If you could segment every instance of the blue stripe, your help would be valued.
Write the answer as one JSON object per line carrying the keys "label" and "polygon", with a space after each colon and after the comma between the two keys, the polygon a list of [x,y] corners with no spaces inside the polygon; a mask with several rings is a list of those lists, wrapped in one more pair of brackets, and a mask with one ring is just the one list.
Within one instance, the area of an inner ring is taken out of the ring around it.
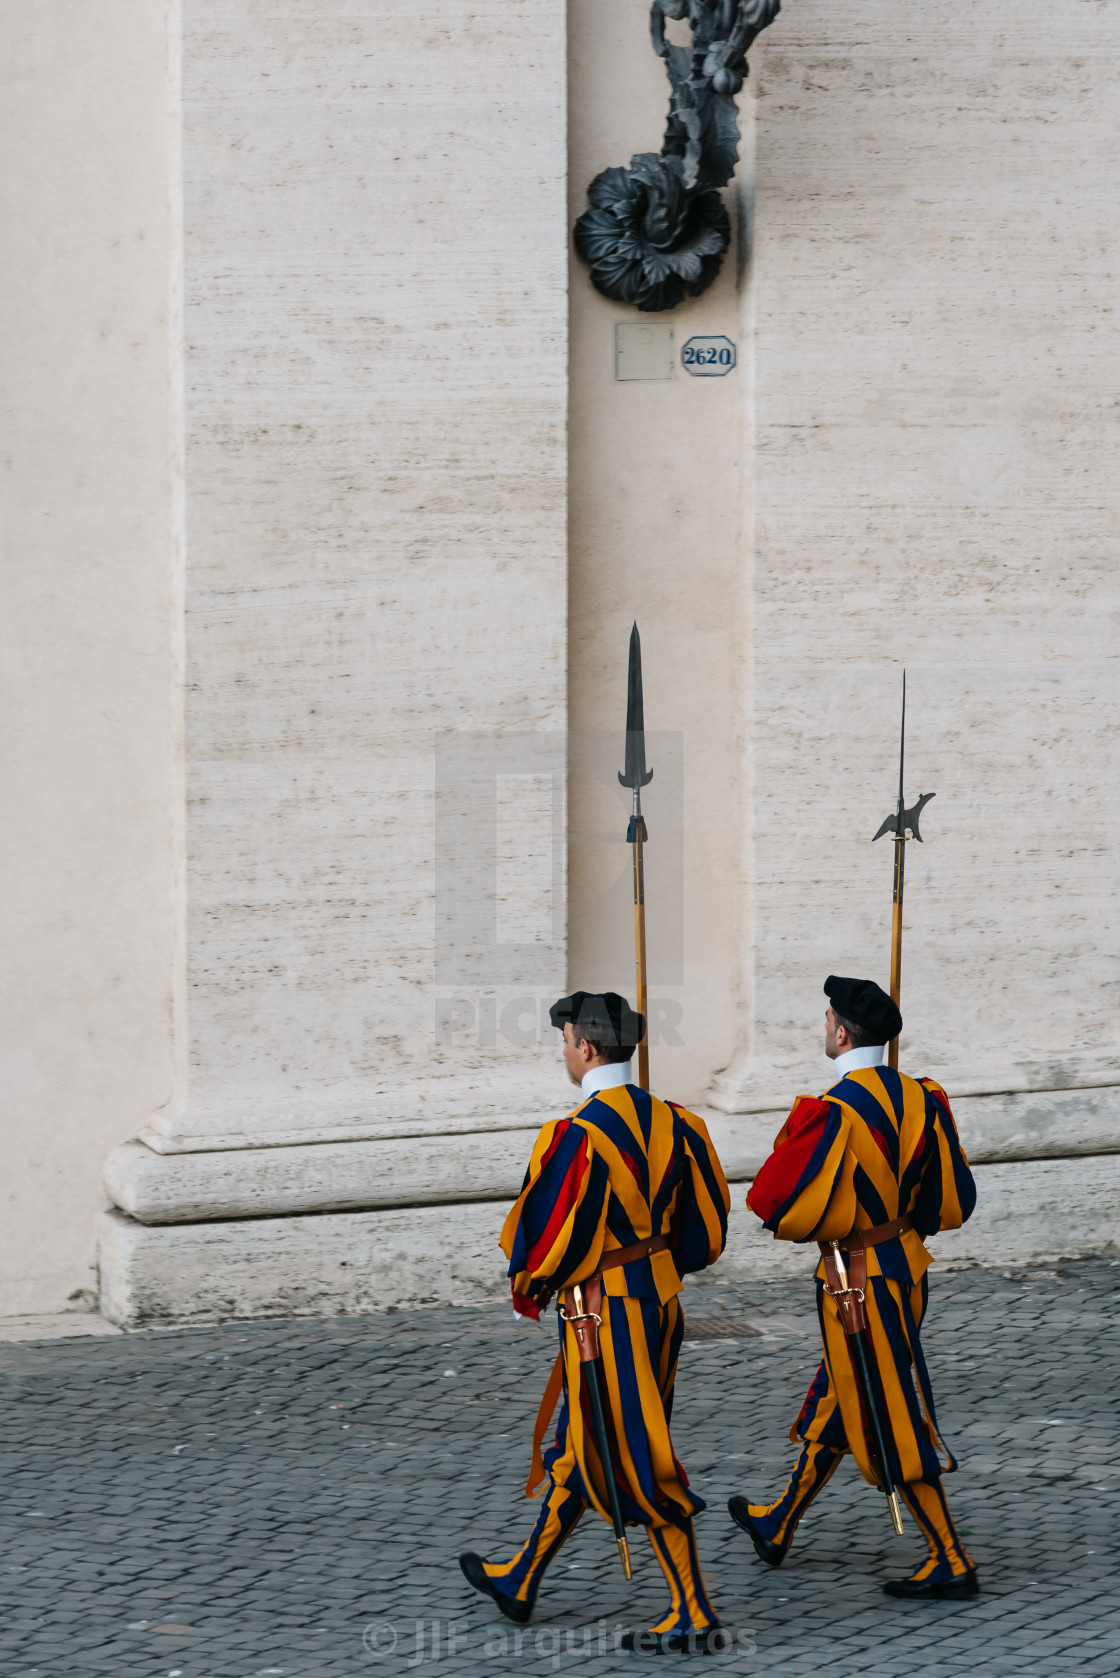
{"label": "blue stripe", "polygon": [[584,1261],[590,1252],[595,1239],[609,1175],[608,1165],[600,1156],[592,1154],[588,1188],[574,1219],[570,1238],[559,1262],[557,1270],[545,1279],[547,1286],[554,1291],[565,1284],[566,1280]]}
{"label": "blue stripe", "polygon": [[917,1164],[922,1173],[920,1187],[910,1213],[915,1229],[922,1238],[938,1232],[941,1226],[944,1197],[940,1150],[938,1144],[937,1131],[927,1115],[924,1152]]}
{"label": "blue stripe", "polygon": [[639,1086],[631,1084],[625,1088],[633,1103],[643,1140],[645,1150],[648,1155],[652,1130],[652,1099],[649,1093]]}
{"label": "blue stripe", "polygon": [[[569,1488],[560,1487],[551,1489],[543,1501],[534,1528],[517,1564],[509,1573],[491,1581],[503,1595],[517,1597],[526,1581],[528,1586],[520,1600],[534,1602],[544,1573],[550,1561],[584,1511],[585,1505],[580,1495]],[[552,1515],[558,1520],[559,1527],[551,1543],[545,1544],[544,1533]]]}
{"label": "blue stripe", "polygon": [[[899,1120],[896,1116],[893,1124],[873,1092],[853,1080],[845,1078],[828,1093],[847,1103],[876,1135],[881,1136],[886,1145],[886,1152],[892,1171],[897,1174],[899,1162]],[[901,1096],[901,1086],[896,1072],[894,1076]],[[890,1091],[883,1091],[885,1096],[890,1104]]]}
{"label": "blue stripe", "polygon": [[[879,1276],[867,1279],[882,1326],[886,1332],[898,1380],[905,1399],[912,1432],[918,1447],[924,1477],[937,1476],[940,1471],[940,1462],[925,1425],[911,1370],[911,1345],[917,1342],[917,1327],[914,1325],[914,1342],[909,1342],[895,1297],[887,1282]],[[896,1483],[902,1478],[896,1452],[892,1450],[892,1474]],[[887,1418],[885,1402],[882,1415]],[[877,1367],[874,1372],[878,1379]]]}
{"label": "blue stripe", "polygon": [[650,1536],[663,1570],[679,1594],[678,1620],[675,1629],[687,1629],[688,1621],[688,1605],[685,1587],[668,1547],[658,1529],[650,1528]]}
{"label": "blue stripe", "polygon": [[[633,1245],[639,1238],[622,1204],[612,1189],[609,1197],[607,1213],[607,1227],[623,1247]],[[649,1264],[647,1260],[624,1266],[628,1285],[632,1275],[636,1278],[638,1273],[638,1264],[642,1262]]]}
{"label": "blue stripe", "polygon": [[939,1130],[945,1135],[948,1145],[957,1195],[960,1204],[963,1221],[967,1221],[974,1211],[977,1195],[975,1179],[963,1156],[955,1126],[944,1113],[933,1092],[926,1090],[927,1112],[934,1120]]}
{"label": "blue stripe", "polygon": [[526,1267],[527,1255],[546,1227],[561,1188],[581,1145],[588,1140],[585,1133],[577,1123],[571,1123],[558,1139],[555,1151],[544,1167],[525,1200],[514,1238],[509,1274],[513,1276]]}
{"label": "blue stripe", "polygon": [[681,1170],[680,1161],[685,1156],[681,1139],[686,1139],[692,1155],[696,1162],[702,1181],[714,1207],[722,1214],[723,1200],[722,1189],[716,1177],[709,1151],[710,1147],[693,1127],[689,1125],[681,1110],[669,1103],[674,1116],[675,1155],[678,1162],[677,1169]]}
{"label": "blue stripe", "polygon": [[[948,1555],[936,1526],[929,1520],[921,1506],[917,1496],[907,1496],[907,1505],[919,1528],[926,1537],[938,1566],[937,1577],[952,1577],[952,1571]],[[950,1530],[953,1530],[951,1519],[948,1519],[948,1510],[939,1481],[935,1481],[932,1487],[941,1505]]]}
{"label": "blue stripe", "polygon": [[594,1098],[581,1116],[600,1130],[619,1151],[633,1160],[637,1169],[637,1180],[644,1198],[649,1200],[649,1169],[646,1151],[634,1135],[630,1127],[618,1112],[606,1103]]}
{"label": "blue stripe", "polygon": [[873,1226],[888,1222],[893,1215],[886,1207],[872,1181],[861,1164],[856,1163],[853,1175],[853,1187],[859,1204],[870,1218]]}
{"label": "blue stripe", "polygon": [[896,1129],[900,1131],[904,1115],[904,1088],[901,1074],[897,1070],[884,1065],[874,1069],[892,1110]]}
{"label": "blue stripe", "polygon": [[808,1163],[793,1189],[771,1217],[764,1222],[764,1227],[775,1233],[789,1209],[797,1200],[808,1185],[820,1175],[841,1126],[840,1112],[834,1103],[830,1103],[830,1117]]}
{"label": "blue stripe", "polygon": [[[821,1402],[827,1394],[829,1386],[828,1372],[823,1358],[808,1389],[798,1421],[798,1431],[803,1432],[815,1419]],[[818,1292],[818,1305],[821,1298]]]}
{"label": "blue stripe", "polygon": [[[924,1272],[920,1282],[920,1314],[916,1322],[911,1306],[909,1290],[902,1290],[902,1313],[912,1352],[914,1371],[929,1418],[945,1450],[947,1461],[947,1471],[954,1471],[957,1466],[956,1459],[945,1441],[938,1423],[929,1374],[920,1337],[920,1330],[928,1303],[928,1275]],[[937,1474],[941,1472],[941,1466],[934,1450]]]}
{"label": "blue stripe", "polygon": [[654,1234],[661,1233],[666,1215],[674,1192],[682,1179],[681,1151],[679,1147],[674,1149],[674,1155],[661,1183],[657,1188],[651,1207],[651,1229]]}
{"label": "blue stripe", "polygon": [[[671,1423],[675,1392],[675,1378],[685,1326],[685,1316],[680,1304],[680,1295],[675,1295],[665,1308],[669,1325],[669,1352],[664,1384],[661,1388],[667,1422]],[[660,1381],[660,1354],[657,1367]]]}
{"label": "blue stripe", "polygon": [[[609,1309],[622,1415],[622,1425],[638,1482],[636,1489],[656,1508],[659,1499],[659,1491],[649,1453],[649,1446],[635,1367],[625,1300],[609,1296],[605,1302]],[[660,1312],[655,1301],[641,1300],[642,1323],[654,1368],[659,1347],[659,1335],[650,1349],[648,1310],[660,1317]],[[625,1491],[620,1480],[620,1499],[625,1517],[648,1524],[648,1517]]]}

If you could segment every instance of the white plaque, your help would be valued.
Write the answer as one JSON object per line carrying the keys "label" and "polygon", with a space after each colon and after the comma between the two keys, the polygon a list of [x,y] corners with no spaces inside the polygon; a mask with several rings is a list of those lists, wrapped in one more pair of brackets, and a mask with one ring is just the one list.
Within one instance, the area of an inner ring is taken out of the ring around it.
{"label": "white plaque", "polygon": [[672,326],[658,323],[627,322],[615,324],[615,377],[617,381],[666,381],[673,379],[674,335]]}

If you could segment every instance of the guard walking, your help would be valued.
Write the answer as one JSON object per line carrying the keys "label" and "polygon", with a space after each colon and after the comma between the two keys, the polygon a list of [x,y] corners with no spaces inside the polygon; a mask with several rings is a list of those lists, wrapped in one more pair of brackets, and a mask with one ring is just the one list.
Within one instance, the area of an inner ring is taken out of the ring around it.
{"label": "guard walking", "polygon": [[[459,1558],[465,1577],[515,1623],[528,1621],[546,1569],[587,1507],[614,1525],[624,1568],[630,1577],[625,1526],[644,1526],[671,1593],[669,1610],[649,1632],[627,1635],[622,1645],[648,1652],[704,1652],[720,1621],[703,1582],[692,1519],[704,1507],[674,1454],[669,1425],[684,1318],[679,1299],[682,1276],[715,1263],[723,1251],[730,1200],[726,1180],[702,1119],[653,1096],[632,1080],[631,1056],[645,1032],[645,1021],[620,995],[577,992],[552,1006],[550,1021],[564,1033],[563,1058],[584,1099],[568,1117],[544,1125],[533,1151],[522,1192],[505,1222],[500,1243],[507,1256],[515,1311],[533,1319],[557,1295],[560,1351],[538,1413],[527,1494],[544,1484],[540,1513],[528,1540],[509,1559],[488,1559],[468,1551]],[[558,1399],[560,1406],[554,1438],[542,1456],[541,1446]]]}
{"label": "guard walking", "polygon": [[[902,1018],[893,1000],[873,981],[830,976],[826,983],[826,1052],[841,1077],[819,1098],[799,1097],[750,1189],[746,1204],[780,1240],[820,1243],[822,1257],[815,1276],[824,1356],[789,1438],[802,1447],[787,1488],[774,1503],[756,1504],[739,1495],[728,1500],[730,1512],[766,1563],[780,1565],[805,1511],[850,1449],[867,1481],[888,1490],[896,1486],[928,1544],[928,1556],[912,1574],[883,1584],[893,1597],[962,1598],[978,1594],[977,1572],[954,1527],[941,1480],[957,1464],[940,1435],[920,1334],[928,1300],[926,1236],[963,1225],[975,1208],[976,1190],[944,1090],[930,1078],[914,1079],[884,1064],[886,1045],[901,1032]],[[878,1440],[889,1457],[883,1473]]]}

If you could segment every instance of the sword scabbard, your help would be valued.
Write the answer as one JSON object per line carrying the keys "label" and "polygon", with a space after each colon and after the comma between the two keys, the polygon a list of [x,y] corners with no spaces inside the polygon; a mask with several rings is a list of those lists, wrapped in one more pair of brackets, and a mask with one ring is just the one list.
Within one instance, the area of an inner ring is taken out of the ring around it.
{"label": "sword scabbard", "polygon": [[[869,1443],[873,1467],[878,1473],[895,1535],[903,1536],[900,1507],[889,1464],[887,1421],[881,1410],[872,1376],[868,1342],[868,1325],[865,1288],[852,1286],[839,1241],[820,1242],[826,1269],[826,1291],[835,1301],[851,1351],[856,1383],[871,1431]],[[867,1280],[860,1266],[861,1280]]]}

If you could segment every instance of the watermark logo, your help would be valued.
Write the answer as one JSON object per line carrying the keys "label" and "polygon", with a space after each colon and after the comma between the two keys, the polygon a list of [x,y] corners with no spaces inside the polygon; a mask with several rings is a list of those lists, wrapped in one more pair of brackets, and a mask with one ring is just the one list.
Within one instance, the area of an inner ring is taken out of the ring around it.
{"label": "watermark logo", "polygon": [[[630,1629],[623,1621],[612,1624],[603,1619],[582,1627],[510,1627],[492,1624],[472,1630],[470,1620],[460,1618],[447,1620],[373,1621],[365,1627],[362,1638],[363,1652],[373,1663],[394,1657],[394,1665],[413,1668],[445,1662],[471,1655],[545,1661],[556,1671],[567,1659],[575,1660],[621,1652],[623,1635]],[[751,1631],[720,1627],[705,1638],[708,1656],[750,1658],[758,1652],[755,1637]],[[657,1647],[656,1633],[645,1631],[635,1634],[635,1648],[652,1653]]]}
{"label": "watermark logo", "polygon": [[[556,1046],[558,1039],[548,1012],[558,993],[556,989],[534,995],[508,995],[497,993],[440,996],[435,999],[435,1042],[439,1048],[522,1049],[542,1045]],[[647,997],[647,1033],[650,1046],[678,1047],[682,1045],[683,1006],[675,997],[651,996]]]}
{"label": "watermark logo", "polygon": [[[633,943],[632,851],[626,837],[632,794],[617,783],[624,747],[622,734],[544,732],[445,732],[437,736],[435,762],[435,982],[439,989],[470,995],[485,989],[515,993],[549,989],[554,999],[564,987],[567,936],[596,963],[600,949],[619,970],[598,980],[605,986],[633,977],[624,953]],[[650,837],[645,853],[649,979],[651,986],[679,986],[683,977],[683,736],[675,731],[646,734],[647,757],[655,776],[642,795]]]}

